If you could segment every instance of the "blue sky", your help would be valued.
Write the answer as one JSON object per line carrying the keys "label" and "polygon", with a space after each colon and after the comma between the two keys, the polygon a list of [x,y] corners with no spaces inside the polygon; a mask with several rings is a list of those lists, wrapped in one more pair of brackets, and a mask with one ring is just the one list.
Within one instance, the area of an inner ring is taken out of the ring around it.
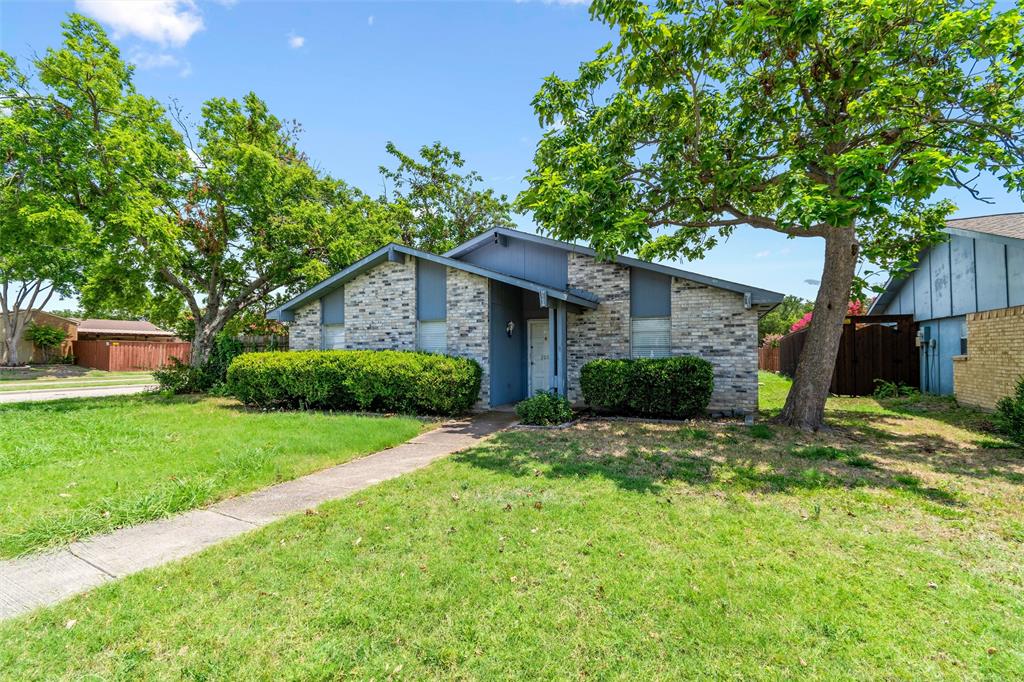
{"label": "blue sky", "polygon": [[[46,1],[0,0],[0,48],[22,59],[60,43],[59,23],[75,9],[100,20],[125,56],[137,64],[137,89],[166,103],[174,99],[194,115],[204,100],[216,96],[239,97],[252,90],[265,99],[278,117],[296,119],[303,124],[302,148],[326,171],[376,196],[381,189],[377,166],[390,161],[383,148],[389,139],[408,152],[437,139],[463,153],[468,167],[479,171],[490,186],[513,197],[521,188],[541,131],[529,103],[545,76],[553,72],[567,77],[613,34],[589,19],[585,4],[549,2],[292,2],[257,0],[188,1],[184,0],[91,0]],[[707,274],[812,299],[821,271],[824,246],[820,240],[787,238],[767,231],[744,227],[700,261],[680,265]],[[987,182],[983,188],[996,204],[981,204],[962,194],[947,194],[960,205],[959,216],[1024,210],[1020,197],[1005,195],[995,182]],[[521,229],[533,230],[527,217],[519,217]]]}

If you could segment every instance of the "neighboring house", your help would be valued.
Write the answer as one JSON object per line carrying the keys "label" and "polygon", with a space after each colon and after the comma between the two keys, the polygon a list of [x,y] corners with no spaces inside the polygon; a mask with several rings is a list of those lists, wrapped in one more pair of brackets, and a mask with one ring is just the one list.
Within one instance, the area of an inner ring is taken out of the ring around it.
{"label": "neighboring house", "polygon": [[[21,313],[21,317],[29,316],[25,329],[32,325],[39,325],[63,328],[67,333],[67,337],[60,348],[51,352],[52,359],[57,360],[72,353],[72,343],[77,339],[77,320],[62,317],[40,310],[34,310]],[[18,348],[18,358],[21,363],[36,363],[43,362],[47,359],[42,349],[37,348],[33,343],[23,336],[22,340]],[[4,343],[0,342],[0,364],[7,364],[7,350]],[[0,339],[5,333],[7,316],[0,312]]]}
{"label": "neighboring house", "polygon": [[[1024,337],[1024,314],[1018,317],[1021,321],[1014,331],[992,335],[984,333],[984,347],[976,345],[971,336],[971,327],[993,318],[1003,319],[1003,314],[984,313],[1024,305],[1024,212],[947,221],[948,240],[923,252],[913,273],[904,279],[892,279],[871,307],[869,314],[911,314],[919,324],[919,346],[922,390],[932,393],[960,395],[960,387],[954,387],[954,359],[1004,353],[1009,358]],[[969,403],[990,406],[991,399],[966,399]],[[991,391],[998,393],[1002,388],[993,387]]]}
{"label": "neighboring house", "polygon": [[85,341],[101,340],[108,341],[137,341],[160,342],[176,342],[180,341],[174,332],[166,331],[147,321],[118,320],[102,319],[84,319],[78,322],[78,340]]}
{"label": "neighboring house", "polygon": [[473,358],[484,368],[479,408],[514,403],[541,390],[555,390],[578,403],[581,399],[579,379],[581,367],[593,359],[693,355],[707,358],[715,368],[715,388],[710,407],[715,412],[750,412],[757,408],[757,318],[782,301],[782,294],[622,256],[611,262],[598,261],[592,249],[500,227],[489,231],[441,256],[395,244],[388,245],[271,311],[268,317],[290,323],[290,349],[377,349],[420,350]]}

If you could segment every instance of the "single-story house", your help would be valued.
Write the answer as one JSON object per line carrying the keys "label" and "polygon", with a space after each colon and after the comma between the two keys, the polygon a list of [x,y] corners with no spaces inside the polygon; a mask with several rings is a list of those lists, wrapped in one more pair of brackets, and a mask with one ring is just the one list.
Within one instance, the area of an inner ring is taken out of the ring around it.
{"label": "single-story house", "polygon": [[782,294],[628,257],[602,262],[592,249],[523,232],[498,227],[440,255],[391,243],[274,309],[267,316],[290,324],[290,350],[335,349],[419,350],[473,358],[484,368],[479,408],[514,403],[541,390],[554,390],[575,402],[582,401],[579,382],[581,366],[594,359],[694,355],[708,359],[716,369],[711,411],[745,413],[757,409],[757,318],[781,302]]}
{"label": "single-story house", "polygon": [[[1024,317],[1015,315],[993,313],[1024,305],[1024,212],[948,220],[945,232],[949,235],[947,240],[922,252],[913,272],[908,277],[891,279],[872,305],[868,314],[910,314],[919,324],[918,340],[922,390],[930,393],[962,395],[954,379],[954,365],[962,359],[978,355],[1022,356],[1024,348]],[[1018,324],[1009,331],[982,332],[972,339],[970,329],[975,323],[979,330],[993,325]],[[1019,369],[1007,373],[999,391],[1020,373]],[[990,398],[985,400],[968,399],[968,403],[991,406]],[[998,367],[1007,367],[1007,362],[997,362]],[[987,324],[996,319],[1005,321]]]}
{"label": "single-story house", "polygon": [[[77,338],[77,320],[58,316],[42,310],[36,309],[20,313],[23,320],[27,317],[25,328],[34,325],[57,327],[65,330],[67,335],[60,348],[51,352],[52,359],[58,359],[72,354],[72,344]],[[32,342],[23,336],[17,352],[19,363],[36,363],[43,362],[48,359],[42,349],[37,348]],[[7,350],[5,344],[0,343],[0,364],[7,364]],[[0,337],[5,333],[8,315],[0,314]]]}
{"label": "single-story house", "polygon": [[181,341],[174,332],[164,330],[147,321],[135,320],[96,319],[90,318],[79,321],[77,327],[78,340],[85,341],[101,340],[106,341],[141,341],[162,343],[167,342],[176,342]]}

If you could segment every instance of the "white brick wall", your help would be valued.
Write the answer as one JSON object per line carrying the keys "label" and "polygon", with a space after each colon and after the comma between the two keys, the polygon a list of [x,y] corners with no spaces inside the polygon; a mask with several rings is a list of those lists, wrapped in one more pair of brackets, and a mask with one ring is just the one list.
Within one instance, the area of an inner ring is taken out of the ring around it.
{"label": "white brick wall", "polygon": [[416,350],[416,277],[415,260],[407,257],[403,263],[386,261],[362,273],[345,284],[345,342],[347,348],[357,350]]}
{"label": "white brick wall", "polygon": [[319,350],[321,341],[321,302],[317,300],[295,311],[295,320],[289,323],[289,349],[294,351],[311,350]]}
{"label": "white brick wall", "polygon": [[480,397],[477,407],[482,409],[488,407],[490,402],[489,390],[490,385],[489,358],[489,280],[485,278],[453,268],[448,268],[447,273],[446,323],[448,354],[477,360],[483,370]]}

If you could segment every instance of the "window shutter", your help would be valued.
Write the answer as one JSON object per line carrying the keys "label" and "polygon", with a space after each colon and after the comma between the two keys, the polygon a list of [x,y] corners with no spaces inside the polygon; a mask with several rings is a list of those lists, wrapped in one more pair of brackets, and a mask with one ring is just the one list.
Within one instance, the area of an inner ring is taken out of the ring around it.
{"label": "window shutter", "polygon": [[662,358],[671,356],[671,318],[634,318],[631,322],[631,350],[633,358]]}
{"label": "window shutter", "polygon": [[330,324],[323,327],[323,348],[326,350],[344,349],[344,324]]}
{"label": "window shutter", "polygon": [[438,321],[419,321],[417,328],[417,350],[425,352],[443,354],[447,353],[447,327],[445,319]]}

